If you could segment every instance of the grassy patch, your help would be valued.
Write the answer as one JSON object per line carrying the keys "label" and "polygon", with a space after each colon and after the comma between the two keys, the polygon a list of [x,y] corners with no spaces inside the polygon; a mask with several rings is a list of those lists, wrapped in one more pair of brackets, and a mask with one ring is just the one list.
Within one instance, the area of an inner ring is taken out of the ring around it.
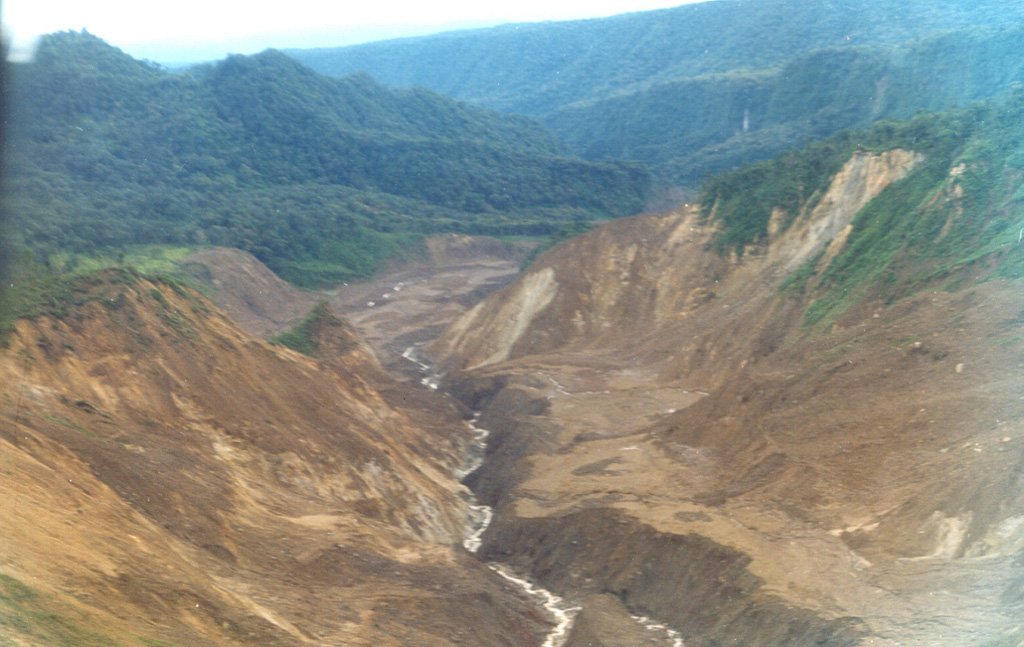
{"label": "grassy patch", "polygon": [[71,422],[52,416],[44,414],[40,417],[49,421],[54,422],[63,426],[77,430],[93,438],[102,439],[102,438],[93,432],[86,428]]}
{"label": "grassy patch", "polygon": [[7,335],[12,331],[14,321],[21,318],[32,318],[40,316],[51,316],[58,319],[65,319],[75,309],[87,303],[101,299],[107,295],[96,289],[106,281],[103,277],[93,273],[71,275],[39,276],[18,282],[5,293],[5,300],[0,316],[0,341],[6,340]]}
{"label": "grassy patch", "polygon": [[318,358],[322,355],[318,338],[318,332],[325,326],[341,326],[343,322],[331,313],[325,301],[320,301],[303,321],[290,330],[273,337],[270,341],[284,346],[311,357]]}
{"label": "grassy patch", "polygon": [[[172,308],[159,286],[168,286],[177,294],[187,299],[193,312],[202,313],[210,311],[205,302],[192,291],[186,281],[175,276],[162,274],[144,275],[130,267],[118,267],[99,270],[81,270],[74,273],[57,275],[43,274],[22,278],[5,292],[3,306],[0,310],[0,346],[4,346],[16,320],[48,316],[60,320],[84,317],[80,308],[94,301],[113,311],[123,310],[129,299],[125,286],[136,285],[143,278],[159,285],[148,290],[149,295],[157,304],[157,313],[176,333],[191,338],[195,333],[179,310]],[[137,293],[136,298],[142,303],[142,295]]]}
{"label": "grassy patch", "polygon": [[928,240],[919,230],[931,228],[940,215],[922,208],[937,184],[943,182],[949,164],[940,161],[920,166],[905,177],[886,188],[859,212],[854,222],[854,227],[842,253],[832,261],[822,275],[822,284],[828,288],[808,308],[805,318],[806,325],[813,325],[823,320],[827,315],[840,315],[871,286],[884,279],[888,284],[882,291],[894,296],[899,288],[890,269],[897,257],[905,252],[909,244]]}
{"label": "grassy patch", "polygon": [[780,293],[792,296],[799,296],[805,293],[808,280],[817,273],[817,266],[825,253],[824,249],[812,258],[805,262],[784,281],[779,288]]}
{"label": "grassy patch", "polygon": [[0,626],[31,639],[33,643],[49,645],[56,647],[112,647],[121,644],[95,631],[82,626],[82,622],[57,610],[57,606],[52,599],[39,593],[16,579],[6,575],[0,575]]}
{"label": "grassy patch", "polygon": [[311,289],[331,287],[346,282],[369,278],[386,266],[388,262],[399,263],[405,260],[426,259],[426,247],[422,244],[423,236],[418,234],[373,231],[365,228],[358,228],[354,234],[343,240],[318,240],[316,252],[288,259],[261,259],[283,279],[299,287]]}
{"label": "grassy patch", "polygon": [[49,256],[49,266],[59,273],[73,273],[94,272],[105,269],[116,268],[130,268],[139,274],[148,275],[175,274],[178,270],[178,263],[199,248],[183,246],[146,245],[129,247],[117,252],[96,253],[90,254],[59,252]]}

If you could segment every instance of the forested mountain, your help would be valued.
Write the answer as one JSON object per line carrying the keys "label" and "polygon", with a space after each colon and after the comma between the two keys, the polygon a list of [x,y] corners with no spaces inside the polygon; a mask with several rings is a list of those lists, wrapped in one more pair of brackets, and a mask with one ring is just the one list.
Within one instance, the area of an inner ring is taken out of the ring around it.
{"label": "forested mountain", "polygon": [[389,90],[363,74],[339,80],[321,76],[273,49],[251,57],[237,56],[178,75],[136,60],[88,33],[64,32],[44,37],[33,62],[16,67],[13,82],[15,138],[10,159],[9,209],[16,241],[44,257],[55,250],[88,252],[145,243],[226,245],[250,251],[288,279],[308,284],[368,274],[379,261],[419,234],[446,231],[497,234],[548,234],[567,222],[625,215],[641,208],[648,182],[645,170],[625,164],[593,164],[569,157],[560,142],[536,122],[461,103],[426,90]]}
{"label": "forested mountain", "polygon": [[854,154],[895,150],[912,151],[922,159],[913,170],[859,210],[839,255],[823,260],[822,255],[808,260],[785,287],[802,294],[812,276],[817,299],[807,311],[806,320],[811,324],[867,295],[893,302],[928,286],[942,285],[949,291],[978,279],[971,272],[991,278],[1024,278],[1024,254],[1020,245],[1024,211],[1024,89],[1017,88],[999,99],[978,103],[970,107],[923,114],[905,122],[884,122],[864,131],[848,131],[777,158],[720,175],[706,184],[701,200],[703,215],[720,225],[712,246],[721,251],[760,253],[779,232],[795,227],[823,198],[829,182]]}
{"label": "forested mountain", "polygon": [[723,0],[593,20],[513,25],[332,49],[292,50],[288,53],[321,72],[338,76],[363,69],[385,84],[423,86],[481,105],[537,117],[567,140],[574,152],[594,160],[608,157],[644,160],[681,185],[693,186],[703,176],[745,160],[762,159],[800,143],[805,137],[820,137],[882,117],[907,117],[920,107],[941,108],[996,94],[1020,79],[1023,5],[992,0],[888,3],[877,0],[798,1],[774,0]]}
{"label": "forested mountain", "polygon": [[906,119],[923,109],[942,109],[996,96],[1024,79],[1024,27],[1016,26],[1000,30],[969,30],[939,34],[898,47],[851,47],[816,50],[793,59],[776,69],[705,76],[657,84],[630,94],[568,105],[545,116],[546,124],[562,135],[578,154],[594,159],[605,157],[642,159],[681,184],[692,186],[702,179],[745,162],[765,159],[807,141],[829,136],[843,129],[863,127],[879,119]]}

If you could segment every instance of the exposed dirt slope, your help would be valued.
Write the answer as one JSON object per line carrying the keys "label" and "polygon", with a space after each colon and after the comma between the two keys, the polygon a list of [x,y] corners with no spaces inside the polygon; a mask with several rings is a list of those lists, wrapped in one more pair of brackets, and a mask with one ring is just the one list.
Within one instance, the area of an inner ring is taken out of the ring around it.
{"label": "exposed dirt slope", "polygon": [[[763,257],[751,258],[758,250],[750,249],[744,264],[704,251],[714,230],[697,218],[695,206],[667,216],[646,216],[617,220],[542,257],[508,291],[479,304],[446,331],[432,347],[434,353],[456,368],[479,367],[499,361],[583,344],[588,348],[602,346],[619,349],[625,340],[640,341],[635,346],[653,352],[676,346],[681,337],[665,337],[665,328],[681,324],[700,331],[702,321],[733,322],[753,329],[751,301],[758,310],[772,296],[772,289],[805,260],[823,249],[847,228],[857,211],[886,186],[901,177],[919,161],[919,156],[898,150],[880,155],[859,154],[845,166],[815,208],[775,241]],[[718,310],[745,306],[744,312],[723,317]]]}
{"label": "exposed dirt slope", "polygon": [[316,301],[317,294],[296,288],[281,279],[251,254],[235,249],[219,247],[195,252],[181,262],[182,269],[207,288],[211,300],[231,318],[246,330],[260,337],[266,337],[295,325],[307,314]]}
{"label": "exposed dirt slope", "polygon": [[410,345],[431,338],[489,293],[508,284],[519,271],[519,265],[532,247],[531,243],[512,245],[493,238],[451,234],[428,237],[423,242],[423,255],[400,264],[370,281],[340,285],[330,292],[300,290],[283,281],[253,256],[237,249],[215,248],[194,253],[183,261],[182,269],[205,287],[212,301],[245,329],[260,337],[269,337],[295,325],[302,320],[319,299],[326,299],[333,309],[357,326],[361,335],[379,350],[387,350],[397,357]]}
{"label": "exposed dirt slope", "polygon": [[432,237],[425,239],[426,257],[420,262],[404,265],[364,283],[340,286],[330,301],[332,307],[350,321],[373,346],[382,351],[382,359],[398,357],[410,345],[431,339],[486,295],[510,283],[519,271],[519,264],[529,251],[529,246],[515,246],[487,237],[474,237],[452,234]]}
{"label": "exposed dirt slope", "polygon": [[317,333],[332,356],[320,362],[257,339],[223,316],[204,297],[183,288],[113,271],[81,282],[48,314],[20,322],[0,356],[0,542],[0,641],[20,645],[89,644],[120,645],[529,645],[546,626],[532,605],[509,593],[502,581],[459,547],[465,512],[450,472],[469,434],[450,406],[433,393],[400,385],[387,377],[346,326],[329,324]]}
{"label": "exposed dirt slope", "polygon": [[481,424],[496,429],[490,459],[474,485],[501,509],[483,548],[484,554],[512,561],[558,591],[572,595],[612,592],[632,610],[672,624],[695,646],[737,642],[749,645],[973,645],[1020,644],[1024,571],[1024,397],[1024,313],[1015,282],[967,280],[958,291],[926,290],[889,304],[866,297],[825,327],[804,328],[805,297],[778,289],[810,257],[827,264],[844,245],[853,216],[869,199],[920,161],[917,155],[899,150],[880,155],[858,154],[836,177],[827,193],[764,249],[749,249],[740,261],[707,251],[713,230],[692,207],[673,214],[618,220],[549,252],[511,286],[484,301],[455,323],[429,349],[453,371],[448,382],[467,402],[485,409]]}

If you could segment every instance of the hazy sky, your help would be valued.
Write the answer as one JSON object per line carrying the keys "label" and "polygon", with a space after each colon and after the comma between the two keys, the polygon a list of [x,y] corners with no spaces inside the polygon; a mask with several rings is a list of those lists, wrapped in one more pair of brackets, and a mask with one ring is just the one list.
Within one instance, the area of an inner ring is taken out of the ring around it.
{"label": "hazy sky", "polygon": [[353,0],[331,2],[324,0],[181,0],[153,3],[142,0],[2,0],[3,21],[16,53],[25,53],[37,35],[67,29],[85,29],[137,57],[158,60],[201,60],[221,57],[228,53],[249,53],[269,47],[328,46],[470,26],[481,26],[509,22],[574,19],[675,6],[695,0],[481,0],[435,0],[431,2],[400,0]]}

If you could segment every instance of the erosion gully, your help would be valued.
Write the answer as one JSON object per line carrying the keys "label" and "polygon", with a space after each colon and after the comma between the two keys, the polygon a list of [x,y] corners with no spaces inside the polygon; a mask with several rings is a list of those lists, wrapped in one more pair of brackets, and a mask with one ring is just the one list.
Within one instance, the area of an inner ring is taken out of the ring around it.
{"label": "erosion gully", "polygon": [[[488,567],[529,598],[535,600],[548,614],[555,626],[542,643],[542,647],[562,647],[567,641],[575,619],[581,607],[522,576],[506,565],[496,562],[486,562]],[[495,517],[492,507],[479,503],[473,491],[467,491],[466,500],[468,507],[467,523],[463,546],[470,553],[477,554],[482,545],[482,538]],[[476,426],[481,414],[477,411],[469,423],[475,436],[464,464],[453,473],[460,483],[484,464],[489,430]],[[440,388],[440,374],[420,355],[418,345],[408,347],[401,355],[419,369],[420,384],[435,391]],[[636,622],[647,629],[664,637],[666,646],[683,647],[683,640],[678,632],[645,616],[632,616]]]}

